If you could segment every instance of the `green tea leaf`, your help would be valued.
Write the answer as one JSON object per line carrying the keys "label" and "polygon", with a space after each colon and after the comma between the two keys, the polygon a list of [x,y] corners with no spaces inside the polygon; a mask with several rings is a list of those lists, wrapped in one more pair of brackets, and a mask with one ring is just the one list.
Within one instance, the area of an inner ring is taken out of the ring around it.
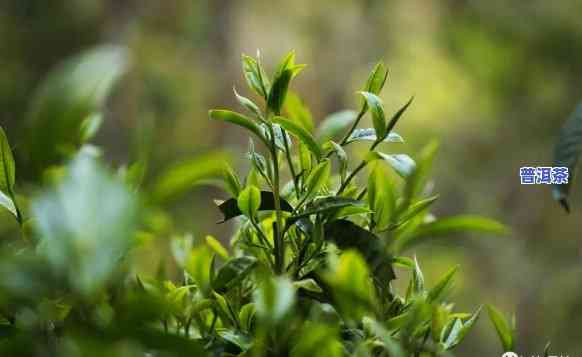
{"label": "green tea leaf", "polygon": [[494,307],[490,305],[487,305],[488,314],[496,330],[502,345],[504,351],[510,351],[514,350],[515,329],[509,323],[502,313]]}
{"label": "green tea leaf", "polygon": [[215,152],[176,164],[167,169],[164,173],[154,180],[154,183],[151,189],[153,202],[162,203],[170,200],[182,194],[208,179],[223,177],[226,168],[225,163],[229,161],[229,156],[221,152]]}
{"label": "green tea leaf", "polygon": [[16,217],[18,217],[18,215],[15,204],[14,204],[13,200],[1,191],[0,192],[0,206],[4,207]]}
{"label": "green tea leaf", "polygon": [[383,62],[379,61],[375,66],[371,72],[367,80],[363,91],[372,93],[378,95],[383,88],[387,79],[388,72]]}
{"label": "green tea leaf", "polygon": [[314,124],[312,115],[309,109],[303,102],[298,95],[292,92],[288,92],[287,97],[285,103],[285,109],[288,114],[288,117],[298,123],[306,130],[311,133],[314,129]]}
{"label": "green tea leaf", "polygon": [[314,167],[305,182],[305,197],[311,197],[316,194],[326,185],[331,173],[331,164],[328,158],[324,160]]}
{"label": "green tea leaf", "polygon": [[242,57],[242,64],[244,76],[250,89],[251,89],[257,94],[267,100],[270,89],[270,85],[268,77],[262,68],[259,62],[253,58],[243,54]]}
{"label": "green tea leaf", "polygon": [[261,192],[257,187],[253,186],[249,186],[242,190],[238,197],[237,202],[238,207],[243,214],[252,219],[256,216],[261,204]]}
{"label": "green tea leaf", "polygon": [[291,352],[292,357],[316,356],[323,357],[340,357],[345,355],[343,346],[339,339],[339,334],[337,328],[321,323],[315,322],[306,325],[294,345],[294,347]]}
{"label": "green tea leaf", "polygon": [[135,195],[128,191],[122,183],[110,175],[94,157],[80,154],[68,165],[66,177],[56,188],[42,194],[33,201],[32,206],[36,232],[40,241],[38,249],[48,262],[47,268],[59,273],[64,277],[72,290],[86,297],[94,296],[106,285],[119,267],[119,260],[128,253],[138,218],[138,203]]}
{"label": "green tea leaf", "polygon": [[0,129],[0,190],[6,194],[11,197],[13,196],[13,188],[15,184],[15,163],[11,149],[7,138],[4,131],[1,126]]}
{"label": "green tea leaf", "polygon": [[392,216],[395,210],[396,204],[396,198],[393,185],[389,178],[379,165],[376,165],[372,170],[368,179],[368,202],[369,206],[372,211],[372,219],[378,229],[381,230],[386,227],[391,223]]}
{"label": "green tea leaf", "polygon": [[257,262],[256,258],[249,256],[241,256],[229,260],[219,269],[217,274],[212,283],[213,290],[223,294],[231,290],[231,289],[239,284],[251,273]]}
{"label": "green tea leaf", "polygon": [[85,143],[92,139],[97,133],[103,122],[103,117],[101,113],[92,113],[87,118],[82,121],[80,128],[80,142]]}
{"label": "green tea leaf", "polygon": [[[477,311],[476,311],[470,316],[468,320],[463,323],[460,328],[454,328],[454,333],[450,333],[444,344],[445,351],[451,349],[455,347],[463,341],[466,336],[471,330],[478,319],[479,318],[482,307],[479,307]],[[455,321],[455,327],[459,326]],[[456,321],[460,321],[460,319],[455,319]]]}
{"label": "green tea leaf", "polygon": [[201,245],[191,250],[189,257],[186,260],[185,269],[196,283],[200,290],[207,292],[211,282],[211,278],[210,274],[212,261],[212,254],[207,246]]}
{"label": "green tea leaf", "polygon": [[262,120],[263,119],[261,111],[257,105],[249,99],[243,96],[239,95],[239,94],[233,86],[233,89],[235,96],[240,104],[252,113],[258,118]]}
{"label": "green tea leaf", "polygon": [[570,211],[568,197],[573,180],[576,168],[582,148],[582,103],[579,103],[574,111],[570,116],[559,132],[559,136],[554,148],[554,167],[567,167],[569,172],[568,183],[564,184],[554,184],[552,188],[554,199],[558,201],[568,213]]}
{"label": "green tea leaf", "polygon": [[335,138],[342,134],[356,119],[358,114],[354,111],[350,110],[339,111],[328,116],[322,121],[317,130],[317,136],[320,142],[326,142]]}
{"label": "green tea leaf", "polygon": [[375,131],[377,136],[383,140],[387,133],[386,128],[386,120],[383,105],[381,99],[374,94],[369,92],[359,92],[365,98],[368,105],[371,113]]}
{"label": "green tea leaf", "polygon": [[328,213],[332,213],[332,211],[336,211],[342,208],[353,206],[356,207],[363,207],[363,202],[353,199],[344,197],[332,196],[317,199],[312,203],[308,205],[304,211],[287,219],[287,224],[290,225],[302,218],[310,216],[315,214]]}
{"label": "green tea leaf", "polygon": [[241,114],[232,111],[226,110],[210,110],[209,115],[211,119],[229,122],[247,129],[257,136],[265,145],[270,146],[270,144],[267,139],[263,134],[263,132],[259,126],[249,118]]}
{"label": "green tea leaf", "polygon": [[414,160],[409,156],[405,154],[386,154],[379,152],[373,152],[369,153],[369,158],[372,159],[378,158],[388,163],[395,171],[398,175],[404,178],[411,176],[416,169],[416,164]]}
{"label": "green tea leaf", "polygon": [[[219,211],[220,210],[225,218],[219,223],[222,223],[239,216],[243,214],[239,208],[238,205],[237,199],[232,198],[218,204]],[[275,210],[274,197],[273,193],[269,191],[261,191],[259,211],[271,211]],[[294,208],[285,200],[281,199],[281,211],[292,212]]]}
{"label": "green tea leaf", "polygon": [[436,301],[441,298],[443,294],[446,290],[451,284],[454,276],[458,270],[459,266],[455,266],[449,270],[433,288],[428,292],[427,301],[432,302]]}
{"label": "green tea leaf", "polygon": [[244,305],[241,309],[239,313],[239,319],[241,326],[242,327],[244,331],[249,332],[251,331],[254,318],[256,311],[255,304],[253,303],[249,303]]}
{"label": "green tea leaf", "polygon": [[274,122],[282,126],[286,130],[297,137],[302,143],[306,145],[309,149],[316,157],[318,160],[321,156],[321,149],[319,145],[307,130],[300,125],[293,121],[286,118],[279,116],[273,118]]}
{"label": "green tea leaf", "polygon": [[223,173],[223,179],[225,183],[227,191],[234,197],[238,197],[241,190],[241,185],[240,181],[238,177],[234,171],[231,166],[225,163]]}
{"label": "green tea leaf", "polygon": [[[371,128],[367,128],[363,129],[355,129],[346,142],[347,144],[358,141],[371,141],[376,142],[377,138],[375,129]],[[403,143],[404,141],[402,137],[399,134],[390,132],[387,136],[382,142],[399,143]]]}
{"label": "green tea leaf", "polygon": [[210,235],[205,236],[205,241],[209,248],[211,249],[222,258],[226,260],[230,258],[228,252],[221,243],[217,239]]}
{"label": "green tea leaf", "polygon": [[293,284],[296,289],[303,289],[312,292],[318,293],[322,293],[323,291],[319,285],[317,284],[315,280],[311,279],[302,279],[304,280],[294,281]]}
{"label": "green tea leaf", "polygon": [[254,301],[257,315],[259,319],[268,325],[275,325],[282,321],[287,316],[291,313],[295,304],[296,300],[295,290],[291,282],[286,277],[268,278],[255,290]]}
{"label": "green tea leaf", "polygon": [[391,133],[392,129],[396,126],[401,117],[408,108],[412,102],[414,98],[413,96],[408,102],[393,115],[391,119],[388,123],[386,131],[387,133]]}
{"label": "green tea leaf", "polygon": [[267,105],[270,111],[276,115],[280,115],[282,109],[285,101],[290,81],[295,76],[305,67],[302,65],[295,65],[293,61],[293,56],[288,56],[283,62],[275,75],[271,89],[269,93]]}
{"label": "green tea leaf", "polygon": [[33,99],[29,118],[30,126],[28,140],[29,156],[31,160],[31,168],[39,173],[50,165],[57,164],[62,160],[71,156],[84,141],[80,129],[84,120],[92,114],[101,112],[103,106],[107,98],[116,84],[129,68],[129,54],[126,48],[117,46],[105,45],[85,51],[67,60],[52,70],[33,95]]}

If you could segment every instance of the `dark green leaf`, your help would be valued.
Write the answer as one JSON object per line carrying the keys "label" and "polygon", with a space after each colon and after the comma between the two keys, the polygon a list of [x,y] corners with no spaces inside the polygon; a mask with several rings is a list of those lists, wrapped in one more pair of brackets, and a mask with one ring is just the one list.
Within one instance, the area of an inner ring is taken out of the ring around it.
{"label": "dark green leaf", "polygon": [[334,242],[341,250],[351,249],[355,249],[361,253],[367,261],[375,276],[380,282],[387,284],[396,277],[391,265],[392,259],[390,255],[386,253],[383,241],[374,234],[350,221],[346,220],[337,220],[332,222],[325,224],[324,229],[325,239]]}
{"label": "dark green leaf", "polygon": [[389,134],[396,125],[403,114],[408,108],[412,102],[414,98],[413,96],[404,106],[395,113],[389,122],[386,130]]}
{"label": "dark green leaf", "polygon": [[570,210],[568,201],[568,197],[576,168],[582,148],[582,103],[579,103],[575,110],[570,116],[560,131],[559,136],[554,149],[554,167],[567,167],[569,172],[568,183],[564,184],[553,184],[553,197],[558,200],[567,212]]}
{"label": "dark green leaf", "polygon": [[12,197],[12,192],[15,182],[15,163],[10,145],[3,129],[0,126],[0,191],[1,191]]}
{"label": "dark green leaf", "polygon": [[229,291],[241,282],[251,273],[257,262],[256,258],[249,256],[243,256],[231,259],[219,269],[216,276],[212,282],[212,288],[219,293],[223,294]]}
{"label": "dark green leaf", "polygon": [[[232,198],[217,205],[219,209],[222,213],[225,219],[218,223],[222,223],[234,218],[243,214],[238,207],[237,200]],[[262,191],[261,195],[259,211],[270,211],[275,210],[274,199],[273,193],[268,191]],[[281,210],[288,212],[293,212],[293,207],[285,200],[281,198]]]}

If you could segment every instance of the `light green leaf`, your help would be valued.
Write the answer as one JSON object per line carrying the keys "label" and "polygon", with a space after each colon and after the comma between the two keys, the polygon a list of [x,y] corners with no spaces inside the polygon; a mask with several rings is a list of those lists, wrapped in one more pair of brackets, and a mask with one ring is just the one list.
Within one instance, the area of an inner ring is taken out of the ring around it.
{"label": "light green leaf", "polygon": [[268,98],[268,94],[270,90],[270,85],[268,77],[262,68],[259,61],[253,58],[243,54],[242,57],[242,64],[244,76],[250,89],[251,89],[257,94],[262,97],[266,100]]}
{"label": "light green leaf", "polygon": [[375,66],[371,72],[367,80],[363,91],[372,93],[377,95],[380,93],[384,86],[387,78],[388,72],[383,62],[379,61]]}
{"label": "light green leaf", "polygon": [[234,171],[231,166],[226,163],[224,163],[223,178],[227,191],[234,197],[238,197],[241,190],[241,185],[240,181],[238,177]]}
{"label": "light green leaf", "polygon": [[210,274],[212,261],[212,254],[208,247],[204,245],[201,245],[191,250],[191,251],[186,261],[185,270],[192,278],[196,283],[199,289],[204,292],[208,292],[211,282],[211,278]]}
{"label": "light green leaf", "polygon": [[2,127],[0,127],[0,190],[8,195],[8,196],[13,197],[13,188],[15,184],[15,163],[11,149],[6,135]]}
{"label": "light green leaf", "polygon": [[211,249],[222,258],[228,261],[229,257],[229,256],[228,252],[221,243],[217,239],[210,235],[205,236],[205,241],[209,248]]}
{"label": "light green leaf", "polygon": [[309,109],[300,98],[298,95],[292,92],[288,92],[287,97],[285,103],[285,109],[288,114],[289,118],[300,124],[306,130],[311,133],[314,129],[314,124],[312,115]]}
{"label": "light green leaf", "polygon": [[381,99],[374,94],[369,92],[359,92],[365,98],[368,105],[371,113],[375,131],[377,136],[383,141],[387,133],[386,128],[386,120],[383,105]]}
{"label": "light green leaf", "polygon": [[449,270],[433,288],[428,292],[427,301],[432,302],[436,301],[441,298],[446,289],[451,285],[454,276],[458,270],[459,266],[457,265]]}
{"label": "light green leaf", "polygon": [[394,186],[380,165],[376,165],[372,170],[368,179],[368,200],[369,206],[372,211],[372,220],[375,224],[376,228],[380,230],[390,224],[392,216],[395,210],[396,202],[396,197],[394,193]]}
{"label": "light green leaf", "polygon": [[209,113],[210,118],[214,120],[219,120],[235,124],[244,128],[250,131],[258,137],[265,145],[270,146],[270,144],[264,135],[260,127],[253,121],[249,118],[241,114],[232,111],[226,110],[210,110]]}
{"label": "light green leaf", "polygon": [[251,332],[253,320],[256,312],[255,304],[253,303],[248,303],[242,307],[239,313],[239,319],[241,326],[245,332]]}
{"label": "light green leaf", "polygon": [[263,119],[261,111],[257,105],[249,99],[243,96],[239,95],[239,93],[235,90],[237,89],[233,87],[233,89],[235,96],[240,104],[252,113],[258,118],[262,120]]}
{"label": "light green leaf", "polygon": [[273,118],[274,122],[282,126],[286,130],[297,137],[302,143],[306,145],[309,149],[316,157],[318,160],[321,156],[321,149],[319,145],[311,135],[305,128],[293,121],[286,118],[279,116]]}
{"label": "light green leaf", "polygon": [[[355,129],[346,142],[347,144],[358,141],[371,141],[376,142],[377,138],[375,129],[371,128],[367,128],[363,129]],[[390,132],[387,136],[382,142],[398,143],[402,143],[405,141],[399,134]]]}
{"label": "light green leaf", "polygon": [[173,165],[157,178],[155,180],[151,189],[153,202],[162,203],[170,200],[182,194],[208,179],[223,177],[225,170],[225,163],[229,161],[229,156],[221,152],[215,152]]}
{"label": "light green leaf", "polygon": [[297,289],[303,289],[312,292],[318,293],[322,293],[323,291],[319,285],[312,279],[304,279],[297,281],[293,282],[294,287]]}
{"label": "light green leaf", "polygon": [[350,110],[346,110],[337,112],[330,115],[323,120],[319,126],[317,132],[317,136],[320,142],[326,142],[333,139],[338,136],[353,123],[356,119],[358,114],[354,111]]}
{"label": "light green leaf", "polygon": [[416,168],[416,164],[414,160],[409,156],[405,154],[386,154],[379,152],[369,152],[368,159],[371,160],[378,158],[388,163],[396,172],[400,177],[406,178],[412,175]]}
{"label": "light green leaf", "polygon": [[496,330],[502,345],[504,351],[511,351],[514,349],[515,335],[515,327],[510,325],[506,318],[503,315],[503,314],[494,307],[490,305],[487,305],[488,314]]}
{"label": "light green leaf", "polygon": [[256,309],[256,313],[259,319],[268,325],[275,325],[281,321],[290,314],[295,304],[296,298],[295,290],[291,282],[286,277],[268,278],[255,290],[254,297],[254,301]]}
{"label": "light green leaf", "polygon": [[30,126],[28,140],[29,156],[32,160],[31,169],[41,172],[47,166],[58,163],[63,159],[71,156],[83,142],[80,129],[82,122],[92,114],[100,112],[107,98],[118,81],[127,71],[129,67],[129,51],[124,47],[105,45],[85,51],[67,60],[51,71],[39,88],[35,91],[29,116]]}
{"label": "light green leaf", "polygon": [[307,323],[301,332],[300,337],[294,345],[291,351],[291,356],[294,357],[315,356],[320,357],[338,357],[345,356],[344,351],[344,347],[339,338],[338,328],[317,322]]}
{"label": "light green leaf", "polygon": [[5,208],[9,211],[16,217],[18,217],[18,213],[17,212],[16,207],[12,199],[6,195],[1,191],[0,192],[0,206],[4,207]]}
{"label": "light green leaf", "polygon": [[249,186],[244,189],[240,193],[237,200],[237,204],[241,212],[251,219],[255,218],[261,203],[261,192],[257,187],[253,186]]}
{"label": "light green leaf", "polygon": [[46,257],[49,264],[48,268],[64,276],[72,290],[84,296],[93,296],[103,288],[119,267],[119,260],[126,255],[134,235],[138,214],[138,203],[136,197],[118,180],[112,177],[93,156],[79,155],[68,165],[67,175],[56,188],[37,197],[32,203],[32,209],[36,224],[35,229],[40,242],[38,249]]}
{"label": "light green leaf", "polygon": [[319,192],[326,184],[329,179],[331,172],[331,164],[329,159],[325,159],[315,167],[312,170],[305,182],[305,197],[311,197]]}

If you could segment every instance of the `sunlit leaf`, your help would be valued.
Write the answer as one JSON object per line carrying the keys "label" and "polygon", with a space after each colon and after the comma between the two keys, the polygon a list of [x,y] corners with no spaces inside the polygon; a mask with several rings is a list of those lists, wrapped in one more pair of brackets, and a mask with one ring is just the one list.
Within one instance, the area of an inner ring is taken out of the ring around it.
{"label": "sunlit leaf", "polygon": [[183,194],[204,181],[211,178],[219,178],[223,176],[226,167],[225,163],[229,161],[229,156],[221,152],[217,152],[201,156],[173,165],[157,178],[155,180],[151,190],[154,202],[161,203],[165,202]]}
{"label": "sunlit leaf", "polygon": [[430,302],[436,301],[441,298],[448,287],[450,287],[453,278],[457,271],[459,267],[455,266],[449,270],[433,288],[428,292],[427,301]]}
{"label": "sunlit leaf", "polygon": [[259,62],[253,58],[242,54],[242,64],[244,76],[249,86],[253,91],[266,100],[268,96],[270,89],[270,85],[269,80],[266,74],[262,68]]}
{"label": "sunlit leaf", "polygon": [[286,118],[279,116],[273,118],[274,122],[279,124],[286,130],[297,137],[302,143],[306,145],[313,154],[319,159],[321,156],[321,149],[319,145],[307,130],[297,123],[293,121]]}
{"label": "sunlit leaf", "polygon": [[321,323],[316,322],[311,324],[307,324],[305,328],[296,342],[291,352],[291,356],[296,357],[310,356],[327,357],[336,357],[345,356],[342,344],[339,339],[339,334],[337,328]]}
{"label": "sunlit leaf", "polygon": [[[353,133],[349,137],[345,144],[347,144],[358,141],[376,141],[377,139],[376,133],[375,129],[371,128],[367,128],[363,129],[355,129]],[[386,137],[382,142],[399,143],[403,143],[404,140],[399,134],[391,132]]]}
{"label": "sunlit leaf", "polygon": [[490,305],[487,305],[488,314],[496,330],[504,351],[513,351],[514,349],[515,329],[507,320],[500,311],[499,311],[494,307]]}
{"label": "sunlit leaf", "polygon": [[239,126],[244,128],[248,130],[258,137],[265,145],[269,146],[270,144],[267,139],[264,135],[260,127],[253,121],[249,118],[241,114],[232,111],[226,110],[210,110],[209,113],[210,118],[214,120],[218,120],[228,122]]}
{"label": "sunlit leaf", "polygon": [[265,279],[255,291],[254,298],[256,313],[260,320],[268,324],[276,324],[290,314],[295,304],[296,297],[295,290],[292,284],[287,278],[281,277]]}
{"label": "sunlit leaf", "polygon": [[387,132],[386,129],[386,120],[385,116],[384,109],[381,99],[374,94],[369,92],[359,92],[365,98],[370,109],[371,114],[374,127],[377,137],[384,139]]}
{"label": "sunlit leaf", "polygon": [[237,202],[238,207],[241,212],[251,219],[255,217],[261,205],[261,192],[257,187],[253,186],[248,186],[242,190],[238,197]]}
{"label": "sunlit leaf", "polygon": [[389,178],[379,165],[376,165],[372,170],[368,179],[368,200],[369,206],[372,211],[372,219],[378,229],[388,226],[391,220],[392,214],[394,213],[396,204],[395,188]]}
{"label": "sunlit leaf", "polygon": [[404,178],[410,177],[416,169],[416,164],[414,160],[409,156],[405,154],[386,154],[379,152],[371,152],[368,157],[371,159],[377,158],[383,160],[389,164],[394,170],[399,175]]}
{"label": "sunlit leaf", "polygon": [[300,123],[303,128],[309,132],[312,132],[314,129],[314,124],[312,115],[309,109],[303,102],[298,95],[292,92],[288,92],[285,104],[285,109],[291,119],[298,123]]}
{"label": "sunlit leaf", "polygon": [[211,250],[219,256],[224,259],[227,260],[229,257],[228,251],[224,247],[217,239],[210,235],[205,236],[205,241]]}
{"label": "sunlit leaf", "polygon": [[233,89],[235,96],[240,104],[248,110],[258,118],[262,119],[262,115],[261,111],[257,105],[249,99],[239,94],[233,86]]}

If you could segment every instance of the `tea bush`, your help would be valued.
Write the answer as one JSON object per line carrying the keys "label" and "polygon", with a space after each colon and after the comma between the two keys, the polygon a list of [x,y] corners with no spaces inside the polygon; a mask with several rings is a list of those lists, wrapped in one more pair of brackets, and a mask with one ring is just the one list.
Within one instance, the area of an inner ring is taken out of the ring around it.
{"label": "tea bush", "polygon": [[[477,305],[472,312],[457,312],[447,294],[459,267],[453,266],[439,281],[426,282],[418,260],[405,254],[424,241],[455,233],[471,232],[506,234],[508,229],[493,220],[477,216],[436,217],[429,212],[438,195],[431,193],[427,181],[437,144],[430,143],[414,158],[394,151],[405,142],[394,130],[412,102],[412,98],[391,116],[378,96],[387,81],[387,71],[383,63],[376,64],[360,93],[359,110],[334,113],[316,126],[308,108],[288,86],[305,66],[296,64],[293,52],[286,56],[270,78],[263,68],[259,57],[242,56],[243,75],[256,101],[233,92],[246,114],[221,109],[208,112],[212,120],[236,125],[251,134],[247,156],[251,169],[241,177],[229,166],[222,152],[174,165],[146,186],[142,181],[148,167],[146,154],[132,164],[114,171],[103,164],[99,148],[88,143],[102,122],[99,112],[105,95],[127,65],[119,48],[101,48],[76,58],[56,71],[38,95],[32,115],[33,130],[45,130],[32,145],[30,162],[45,178],[45,186],[31,192],[29,201],[19,194],[14,159],[4,131],[0,131],[0,204],[14,215],[20,227],[20,237],[2,246],[0,264],[0,352],[4,355],[35,356],[57,355],[68,356],[193,356],[204,355],[229,356],[449,356],[475,325],[483,308]],[[230,198],[216,203],[224,221],[237,221],[229,249],[212,235],[200,240],[175,232],[161,232],[156,222],[163,216],[164,202],[189,190],[194,184],[218,180]],[[131,262],[133,249],[156,249],[146,243],[157,235],[175,236],[169,243],[178,275],[162,270],[155,277],[135,272]],[[513,350],[515,325],[490,305],[488,310],[505,350]],[[349,159],[348,146],[370,145],[355,167]],[[103,70],[102,62],[113,68],[103,82],[99,76],[83,76],[83,70]],[[410,276],[407,289],[399,292],[392,284],[399,275]],[[374,128],[358,128],[363,117],[370,114]],[[71,95],[64,100],[54,94],[54,90]]]}

